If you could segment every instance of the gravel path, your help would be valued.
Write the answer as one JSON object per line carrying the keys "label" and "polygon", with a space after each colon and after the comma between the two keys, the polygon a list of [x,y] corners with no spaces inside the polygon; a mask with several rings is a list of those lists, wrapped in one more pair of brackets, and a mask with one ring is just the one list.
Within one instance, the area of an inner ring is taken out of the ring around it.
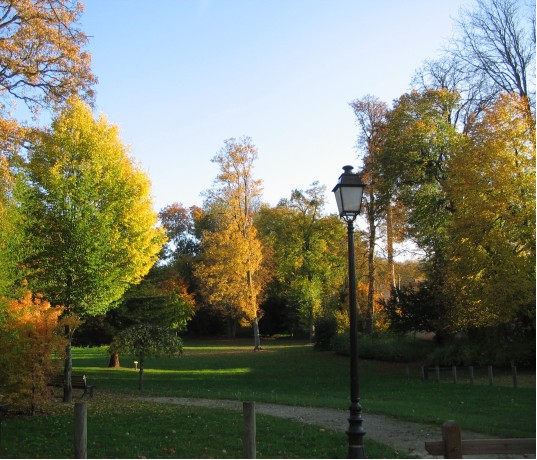
{"label": "gravel path", "polygon": [[[410,455],[425,458],[439,458],[430,456],[425,449],[424,444],[425,440],[441,440],[440,426],[429,425],[403,421],[386,416],[371,414],[363,414],[366,436],[374,440],[392,447],[402,456]],[[334,409],[288,406],[256,402],[256,413],[290,419],[338,431],[346,431],[348,424],[347,420],[348,412]],[[224,409],[242,411],[242,401],[158,397],[142,398],[142,400],[161,403]],[[463,431],[463,439],[490,437],[475,433]]]}

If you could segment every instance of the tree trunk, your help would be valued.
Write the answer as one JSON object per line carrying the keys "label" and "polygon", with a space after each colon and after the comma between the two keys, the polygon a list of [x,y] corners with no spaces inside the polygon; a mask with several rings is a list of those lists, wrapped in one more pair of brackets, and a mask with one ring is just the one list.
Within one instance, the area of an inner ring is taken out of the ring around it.
{"label": "tree trunk", "polygon": [[140,366],[139,373],[139,389],[141,392],[144,388],[144,379],[143,381],[144,373],[144,352],[141,351],[139,355],[139,368]]}
{"label": "tree trunk", "polygon": [[254,351],[261,350],[260,335],[259,330],[258,319],[256,316],[253,321],[254,339]]}
{"label": "tree trunk", "polygon": [[387,235],[387,260],[389,269],[391,276],[391,285],[394,290],[397,286],[395,274],[394,252],[393,243],[393,221],[392,206],[390,202],[387,207],[386,219]]}
{"label": "tree trunk", "polygon": [[110,356],[110,358],[108,366],[110,368],[120,368],[119,353],[112,353]]}
{"label": "tree trunk", "polygon": [[314,342],[315,340],[315,324],[313,314],[311,314],[309,319],[309,323],[308,328],[309,326],[309,340],[310,342]]}
{"label": "tree trunk", "polygon": [[369,229],[368,258],[368,292],[366,310],[366,314],[364,331],[366,335],[371,335],[373,330],[374,293],[375,291],[375,252],[376,236],[375,213],[375,199],[373,187],[370,187],[368,209],[367,213],[368,217]]}
{"label": "tree trunk", "polygon": [[236,328],[237,324],[236,320],[232,318],[228,318],[226,321],[226,334],[227,338],[235,338],[236,334]]}
{"label": "tree trunk", "polygon": [[64,383],[63,392],[64,390],[63,399],[63,403],[70,403],[72,400],[72,378],[71,380],[72,372],[72,354],[71,339],[71,335],[72,334],[68,333],[68,339],[65,351],[66,351],[65,361],[64,366]]}

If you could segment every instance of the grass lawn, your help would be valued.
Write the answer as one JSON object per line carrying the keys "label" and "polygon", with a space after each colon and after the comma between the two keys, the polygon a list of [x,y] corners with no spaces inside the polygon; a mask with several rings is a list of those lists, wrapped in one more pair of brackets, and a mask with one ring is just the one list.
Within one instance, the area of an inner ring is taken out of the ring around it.
{"label": "grass lawn", "polygon": [[[285,340],[264,340],[263,351],[253,353],[251,340],[187,341],[184,355],[180,358],[156,358],[147,360],[146,366],[144,395],[188,397],[219,399],[248,400],[294,405],[326,407],[347,410],[349,403],[348,359],[329,352],[316,352],[308,343]],[[511,388],[509,378],[496,378],[495,386],[489,386],[485,377],[472,386],[461,378],[456,386],[447,379],[439,384],[433,380],[421,381],[416,368],[414,377],[407,378],[404,367],[377,362],[360,362],[360,394],[364,412],[384,414],[412,421],[439,424],[448,419],[456,420],[463,428],[496,436],[515,437],[535,437],[535,381],[534,372],[530,375],[519,374],[519,388]],[[74,361],[75,371],[86,373],[98,389],[121,393],[137,393],[137,375],[133,367],[133,357],[121,356],[122,369],[107,369],[108,359],[105,348],[77,350]]]}
{"label": "grass lawn", "polygon": [[[280,339],[263,341],[264,351],[253,352],[251,340],[186,341],[185,354],[180,358],[151,358],[146,361],[145,390],[140,393],[132,356],[121,356],[122,369],[109,369],[106,348],[74,349],[74,371],[87,374],[90,384],[97,385],[95,398],[88,400],[88,456],[94,458],[237,458],[242,456],[242,414],[231,411],[173,406],[135,401],[132,396],[167,396],[243,400],[347,409],[349,404],[348,359],[329,352],[317,352],[304,342]],[[360,363],[361,400],[364,410],[364,426],[367,432],[367,413],[381,413],[408,420],[439,424],[448,419],[456,420],[463,428],[492,435],[510,437],[535,437],[535,373],[519,374],[519,389],[511,388],[509,378],[498,376],[493,387],[484,378],[471,385],[459,379],[460,384],[419,380],[416,368],[408,379],[404,366],[364,361]],[[48,409],[45,416],[8,418],[3,424],[0,445],[0,458],[67,458],[72,456],[72,406],[59,403]],[[347,442],[346,434],[257,414],[258,458],[345,458]],[[398,454],[391,449],[373,442],[366,437],[366,452],[370,458],[395,458]],[[81,390],[74,390],[76,398]]]}
{"label": "grass lawn", "polygon": [[[101,392],[88,402],[88,458],[242,458],[243,452],[242,439],[243,421],[241,412],[225,410],[184,407],[138,401],[131,398]],[[20,417],[9,418],[4,421],[0,446],[0,458],[71,458],[73,454],[73,406],[59,403],[47,409],[46,416]],[[283,419],[257,414],[256,419],[257,443],[257,458],[345,458],[347,453],[347,439],[345,434]],[[369,458],[398,458],[399,454],[389,447],[367,440],[365,445]]]}
{"label": "grass lawn", "polygon": [[[88,402],[88,457],[93,458],[242,458],[242,415],[238,412],[169,406],[161,404],[153,404],[101,395]],[[3,443],[0,449],[3,458],[70,458],[72,454],[72,406],[62,405],[47,416],[10,419],[4,422]],[[258,444],[258,458],[345,458],[345,435],[269,417],[257,415]]]}

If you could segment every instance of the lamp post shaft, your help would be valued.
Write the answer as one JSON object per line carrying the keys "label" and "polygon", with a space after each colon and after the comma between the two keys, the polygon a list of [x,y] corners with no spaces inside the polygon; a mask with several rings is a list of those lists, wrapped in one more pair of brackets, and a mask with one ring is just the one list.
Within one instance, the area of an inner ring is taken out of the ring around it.
{"label": "lamp post shaft", "polygon": [[362,419],[359,395],[358,343],[357,328],[356,276],[355,271],[354,236],[354,226],[352,220],[348,220],[348,255],[349,259],[348,263],[349,273],[349,308],[350,330],[350,397],[351,403],[350,408],[349,427],[347,433],[349,443],[348,458],[366,458],[363,442],[363,438],[366,433],[362,426],[363,419]]}

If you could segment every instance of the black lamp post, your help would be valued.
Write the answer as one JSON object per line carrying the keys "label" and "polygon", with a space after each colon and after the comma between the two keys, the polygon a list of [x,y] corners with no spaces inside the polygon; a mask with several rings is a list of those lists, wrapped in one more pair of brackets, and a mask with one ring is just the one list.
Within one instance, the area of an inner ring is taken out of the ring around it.
{"label": "black lamp post", "polygon": [[357,321],[356,281],[355,268],[354,241],[354,221],[360,212],[363,193],[365,186],[361,181],[359,175],[352,172],[353,166],[343,166],[344,172],[340,177],[338,183],[333,190],[337,203],[340,217],[347,222],[348,238],[349,304],[350,330],[350,396],[351,404],[350,409],[349,426],[347,433],[349,443],[348,458],[365,458],[365,452],[363,442],[363,438],[366,433],[362,426],[362,420],[359,392],[358,350]]}

